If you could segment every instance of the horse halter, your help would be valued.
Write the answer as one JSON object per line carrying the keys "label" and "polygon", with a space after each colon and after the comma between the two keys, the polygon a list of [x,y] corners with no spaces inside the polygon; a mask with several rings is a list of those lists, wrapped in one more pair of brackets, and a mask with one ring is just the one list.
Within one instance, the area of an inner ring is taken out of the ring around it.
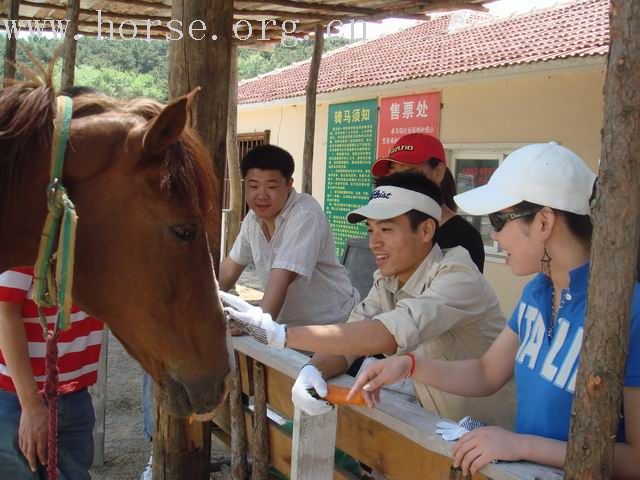
{"label": "horse halter", "polygon": [[[71,291],[73,276],[75,241],[77,218],[75,207],[69,198],[62,182],[63,167],[73,110],[72,99],[66,96],[57,96],[57,113],[55,119],[52,139],[50,181],[47,187],[47,199],[48,213],[41,237],[39,249],[34,271],[34,301],[38,305],[40,319],[45,335],[47,330],[47,322],[42,312],[42,308],[55,306],[59,307],[54,329],[55,334],[59,328],[66,329],[70,324],[70,313],[72,304]],[[58,239],[57,252],[53,254],[56,241]],[[55,277],[51,265],[55,261]]]}
{"label": "horse halter", "polygon": [[[73,108],[72,98],[59,95],[56,100],[56,114],[52,139],[50,181],[46,189],[48,212],[40,242],[38,254],[34,270],[34,292],[33,299],[38,307],[38,313],[46,344],[46,377],[44,392],[49,407],[47,476],[49,480],[57,480],[57,436],[58,358],[57,335],[60,328],[67,329],[71,323],[72,287],[77,217],[74,206],[61,182],[65,152],[68,140]],[[53,329],[49,330],[44,308],[58,306],[57,314]],[[55,276],[51,265],[55,261]],[[53,252],[57,238],[57,252]]]}

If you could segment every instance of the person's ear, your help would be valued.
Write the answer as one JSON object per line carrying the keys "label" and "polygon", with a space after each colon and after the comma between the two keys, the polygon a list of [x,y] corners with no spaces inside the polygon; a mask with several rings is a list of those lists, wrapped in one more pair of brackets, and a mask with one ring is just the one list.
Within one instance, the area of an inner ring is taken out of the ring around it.
{"label": "person's ear", "polygon": [[432,242],[433,244],[433,239],[435,234],[436,228],[436,223],[434,219],[430,218],[421,223],[419,227],[423,242],[425,243]]}
{"label": "person's ear", "polygon": [[544,207],[538,214],[537,222],[539,223],[539,230],[545,242],[550,236],[554,226],[558,219],[557,215],[552,209],[548,207]]}
{"label": "person's ear", "polygon": [[293,177],[290,177],[288,180],[286,186],[287,184],[287,189],[290,190],[292,188],[293,184]]}

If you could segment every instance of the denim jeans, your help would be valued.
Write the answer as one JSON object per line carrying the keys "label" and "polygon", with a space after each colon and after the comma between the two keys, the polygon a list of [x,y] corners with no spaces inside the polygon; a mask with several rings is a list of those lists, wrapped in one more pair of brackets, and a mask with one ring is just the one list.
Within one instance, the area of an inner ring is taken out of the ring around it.
{"label": "denim jeans", "polygon": [[[58,400],[58,438],[57,442],[58,454],[57,462],[60,480],[79,480],[90,479],[89,471],[93,458],[93,439],[92,432],[95,421],[95,416],[90,396],[86,388],[76,392],[60,396]],[[26,459],[19,448],[18,437],[18,431],[21,413],[21,408],[16,393],[0,390],[0,479],[23,480],[38,480],[47,479],[46,466],[39,466],[38,472],[32,472]]]}
{"label": "denim jeans", "polygon": [[143,422],[143,429],[145,437],[148,441],[152,440],[154,428],[154,380],[148,373],[143,371],[142,388],[142,400]]}

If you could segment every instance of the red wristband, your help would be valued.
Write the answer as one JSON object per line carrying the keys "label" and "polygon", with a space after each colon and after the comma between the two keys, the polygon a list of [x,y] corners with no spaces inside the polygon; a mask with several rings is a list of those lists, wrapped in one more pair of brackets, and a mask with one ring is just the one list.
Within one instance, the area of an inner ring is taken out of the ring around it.
{"label": "red wristband", "polygon": [[413,352],[410,352],[403,355],[410,357],[411,361],[411,366],[409,371],[405,378],[410,378],[413,374],[415,370],[416,365],[416,361],[415,356]]}

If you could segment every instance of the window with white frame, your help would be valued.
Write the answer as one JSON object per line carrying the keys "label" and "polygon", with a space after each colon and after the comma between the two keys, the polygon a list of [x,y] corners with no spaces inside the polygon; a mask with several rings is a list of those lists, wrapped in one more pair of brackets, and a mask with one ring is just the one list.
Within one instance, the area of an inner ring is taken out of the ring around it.
{"label": "window with white frame", "polygon": [[[486,184],[493,173],[505,157],[512,151],[521,146],[520,144],[467,144],[453,145],[447,144],[448,164],[455,178],[458,194]],[[488,216],[479,216],[469,215],[459,209],[458,214],[471,223],[481,234],[488,260],[503,261],[504,256],[501,252],[497,243],[491,237],[492,230]]]}

